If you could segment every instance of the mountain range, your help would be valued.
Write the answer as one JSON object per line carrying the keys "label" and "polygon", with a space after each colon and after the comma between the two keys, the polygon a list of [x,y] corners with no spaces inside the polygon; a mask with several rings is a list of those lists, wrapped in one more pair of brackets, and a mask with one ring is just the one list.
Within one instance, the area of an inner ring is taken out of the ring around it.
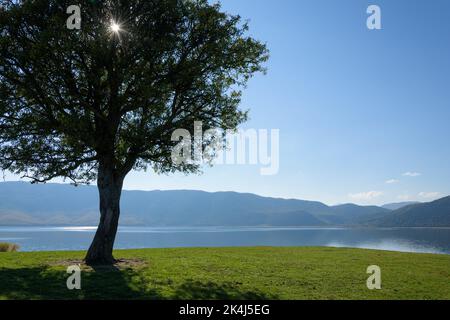
{"label": "mountain range", "polygon": [[[138,226],[299,226],[365,226],[388,227],[450,227],[450,197],[427,203],[405,203],[389,204],[381,207],[375,206],[363,206],[348,204],[329,206],[320,202],[291,199],[283,199],[263,197],[252,194],[229,192],[210,193],[201,191],[178,190],[180,191],[123,191],[121,205],[121,225]],[[23,182],[1,182],[0,187],[0,225],[74,225],[78,226],[97,225],[99,217],[98,208],[98,194],[95,186],[80,186],[76,187],[66,184],[31,184]]]}

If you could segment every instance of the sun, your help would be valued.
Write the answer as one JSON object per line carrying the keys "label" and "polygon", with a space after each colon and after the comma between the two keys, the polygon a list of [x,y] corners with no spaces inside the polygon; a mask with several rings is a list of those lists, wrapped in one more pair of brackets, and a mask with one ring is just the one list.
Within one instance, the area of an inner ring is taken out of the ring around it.
{"label": "sun", "polygon": [[111,31],[115,33],[119,33],[121,30],[121,28],[119,24],[113,21],[112,20],[110,27]]}

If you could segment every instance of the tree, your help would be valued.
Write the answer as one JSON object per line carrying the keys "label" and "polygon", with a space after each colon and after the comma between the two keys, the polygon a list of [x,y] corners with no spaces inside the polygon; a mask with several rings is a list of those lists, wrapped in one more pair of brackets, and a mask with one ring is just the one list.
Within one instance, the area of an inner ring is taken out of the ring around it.
{"label": "tree", "polygon": [[239,17],[222,12],[219,4],[209,4],[207,0],[129,0],[107,1],[81,0],[77,1],[81,11],[81,29],[67,28],[67,8],[73,4],[71,0],[0,0],[2,7],[0,11],[0,168],[21,175],[36,183],[44,183],[56,177],[64,177],[76,184],[97,181],[100,203],[100,223],[85,259],[88,264],[109,264],[114,262],[112,252],[120,215],[120,198],[124,179],[131,170],[143,170],[149,167],[158,173],[181,172],[191,173],[200,170],[198,163],[172,163],[171,151],[175,143],[171,139],[171,133],[178,127],[192,131],[194,121],[201,121],[205,130],[212,128],[233,129],[246,120],[247,113],[239,109],[241,91],[250,77],[257,72],[263,72],[268,53],[265,45],[247,35],[248,27]]}

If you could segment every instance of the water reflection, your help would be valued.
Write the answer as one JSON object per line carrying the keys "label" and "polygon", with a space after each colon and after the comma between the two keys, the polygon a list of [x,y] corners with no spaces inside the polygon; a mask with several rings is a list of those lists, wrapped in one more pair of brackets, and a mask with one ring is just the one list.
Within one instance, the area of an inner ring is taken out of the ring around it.
{"label": "water reflection", "polygon": [[377,243],[365,242],[351,245],[347,244],[338,242],[330,242],[325,246],[331,247],[344,248],[349,247],[365,249],[383,250],[390,251],[405,252],[428,253],[441,254],[445,254],[445,250],[439,250],[430,246],[420,245],[415,245],[409,242],[405,242],[394,240],[383,240]]}
{"label": "water reflection", "polygon": [[[134,248],[204,247],[241,246],[313,246],[350,247],[408,252],[437,253],[450,254],[450,228],[420,228],[374,229],[328,228],[234,227],[192,227],[170,228],[134,227],[121,227],[117,236],[116,247],[121,249]],[[85,250],[89,245],[94,235],[96,228],[91,226],[85,227],[0,227],[0,241],[7,241],[14,242],[20,245],[23,251],[60,250]]]}

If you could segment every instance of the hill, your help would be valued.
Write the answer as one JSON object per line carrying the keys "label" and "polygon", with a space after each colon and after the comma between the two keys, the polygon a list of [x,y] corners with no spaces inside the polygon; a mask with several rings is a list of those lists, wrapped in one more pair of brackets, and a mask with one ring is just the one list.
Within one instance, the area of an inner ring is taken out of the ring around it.
{"label": "hill", "polygon": [[[276,226],[287,225],[299,225],[318,226],[328,224],[327,220],[320,218],[320,215],[332,214],[329,207],[319,202],[296,200],[290,200],[267,198],[251,194],[243,194],[231,192],[210,193],[199,191],[179,190],[181,191],[124,191],[122,196],[121,209],[121,225],[182,226],[237,226],[272,225]],[[0,225],[96,225],[98,221],[98,196],[96,187],[90,186],[83,186],[75,187],[63,184],[53,184],[35,185],[18,182],[0,183]]]}
{"label": "hill", "polygon": [[[177,226],[181,227],[192,226],[345,226],[369,225],[378,226],[449,226],[449,206],[420,204],[410,205],[393,211],[382,207],[347,204],[335,206],[328,206],[320,202],[300,200],[263,197],[252,194],[229,192],[210,193],[201,191],[180,190],[176,191],[124,191],[122,195],[121,210],[121,225],[138,226]],[[97,225],[99,217],[98,210],[98,192],[95,186],[82,186],[76,187],[66,184],[32,184],[21,182],[2,182],[0,186],[0,225],[53,225],[60,226],[71,225],[76,226]]]}
{"label": "hill", "polygon": [[386,214],[390,212],[390,210],[381,207],[373,206],[360,206],[353,204],[342,204],[344,205],[333,206],[332,209],[336,218],[336,224],[345,224],[343,225],[352,224],[356,224],[362,220],[366,220],[367,218]]}
{"label": "hill", "polygon": [[396,210],[413,204],[417,204],[421,202],[410,201],[408,202],[402,202],[386,204],[380,207],[390,210]]}
{"label": "hill", "polygon": [[432,202],[415,204],[404,207],[368,221],[368,224],[381,227],[450,227],[450,196]]}

